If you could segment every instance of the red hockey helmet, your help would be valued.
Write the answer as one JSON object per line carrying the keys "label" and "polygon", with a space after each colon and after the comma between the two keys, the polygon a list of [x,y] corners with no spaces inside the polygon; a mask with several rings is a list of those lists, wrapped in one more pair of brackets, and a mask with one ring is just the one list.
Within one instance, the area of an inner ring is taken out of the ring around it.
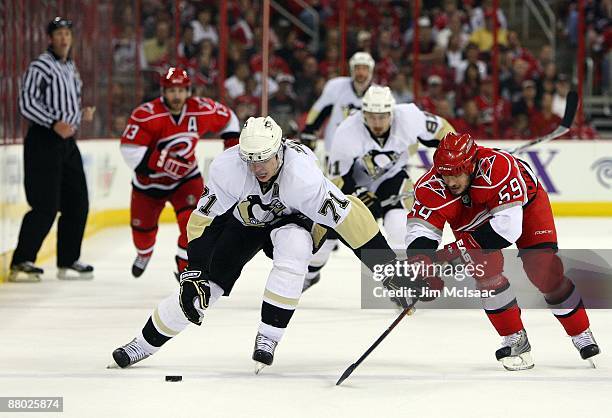
{"label": "red hockey helmet", "polygon": [[176,67],[170,67],[160,80],[161,88],[182,87],[189,88],[191,85],[191,81],[186,71],[180,68]]}
{"label": "red hockey helmet", "polygon": [[477,146],[469,134],[457,134],[449,131],[441,141],[433,156],[434,168],[439,175],[456,176],[462,173],[470,174],[474,171]]}

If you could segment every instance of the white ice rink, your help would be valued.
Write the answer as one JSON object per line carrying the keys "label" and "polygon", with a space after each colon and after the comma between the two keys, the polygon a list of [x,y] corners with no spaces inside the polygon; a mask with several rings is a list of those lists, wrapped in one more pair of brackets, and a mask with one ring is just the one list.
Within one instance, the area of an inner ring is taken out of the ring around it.
{"label": "white ice rink", "polygon": [[[260,254],[246,267],[230,298],[223,298],[209,312],[202,327],[191,326],[152,357],[126,370],[106,370],[113,349],[133,339],[157,303],[177,286],[172,274],[177,227],[166,224],[160,230],[156,254],[143,277],[133,280],[129,271],[134,253],[128,227],[105,230],[85,242],[82,259],[95,265],[96,275],[92,282],[63,282],[55,279],[54,259],[44,265],[46,274],[41,284],[4,284],[0,286],[0,396],[64,396],[64,408],[63,417],[357,417],[572,417],[612,417],[612,311],[590,311],[591,327],[604,353],[597,357],[598,369],[591,369],[580,357],[554,317],[546,310],[523,310],[523,320],[528,331],[536,364],[533,370],[508,373],[493,359],[500,340],[482,311],[422,310],[405,319],[340,388],[334,384],[345,368],[358,357],[397,316],[394,310],[360,310],[359,263],[346,248],[336,252],[324,272],[321,282],[304,295],[282,342],[277,347],[274,365],[255,377],[251,357],[263,290],[271,262]],[[557,220],[561,248],[612,248],[612,222],[608,219],[561,219]],[[181,383],[166,383],[164,375],[183,375]],[[22,414],[30,418],[47,414]]]}

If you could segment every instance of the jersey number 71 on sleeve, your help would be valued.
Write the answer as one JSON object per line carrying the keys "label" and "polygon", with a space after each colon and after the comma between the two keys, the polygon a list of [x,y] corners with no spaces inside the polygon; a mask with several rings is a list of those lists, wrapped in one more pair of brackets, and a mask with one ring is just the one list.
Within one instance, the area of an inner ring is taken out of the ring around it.
{"label": "jersey number 71 on sleeve", "polygon": [[338,223],[340,216],[335,205],[337,204],[341,209],[346,209],[349,204],[349,200],[345,199],[341,199],[336,196],[331,192],[329,192],[330,198],[325,199],[321,207],[318,212],[325,216],[331,211],[334,222]]}

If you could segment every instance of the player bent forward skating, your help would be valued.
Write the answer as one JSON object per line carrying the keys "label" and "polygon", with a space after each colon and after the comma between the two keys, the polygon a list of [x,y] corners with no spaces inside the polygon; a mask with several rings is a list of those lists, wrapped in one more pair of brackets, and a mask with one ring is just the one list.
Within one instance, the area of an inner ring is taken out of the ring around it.
{"label": "player bent forward skating", "polygon": [[[448,133],[434,154],[434,166],[418,180],[415,186],[415,201],[408,218],[407,246],[410,251],[420,250],[422,261],[456,262],[464,249],[472,258],[459,261],[486,264],[483,275],[476,280],[477,288],[494,292],[494,297],[483,298],[484,309],[492,324],[503,339],[502,346],[496,353],[496,357],[508,371],[532,368],[534,364],[530,354],[531,348],[520,315],[520,311],[509,283],[503,272],[503,257],[500,251],[478,251],[478,249],[499,250],[516,243],[526,276],[540,290],[552,311],[572,340],[583,359],[589,359],[600,352],[589,328],[589,320],[579,294],[573,283],[564,273],[561,259],[557,255],[557,236],[551,207],[547,194],[527,164],[505,152],[476,145],[469,135]],[[433,255],[441,240],[443,227],[448,222],[457,240]]]}
{"label": "player bent forward skating", "polygon": [[257,372],[266,365],[272,365],[275,348],[281,339],[298,303],[307,269],[313,250],[318,247],[324,225],[332,229],[361,257],[363,249],[378,249],[378,260],[361,258],[369,268],[375,263],[391,262],[395,256],[382,235],[375,220],[362,202],[353,196],[345,196],[318,168],[314,154],[304,146],[283,139],[281,130],[271,117],[249,119],[241,132],[239,146],[230,148],[218,156],[212,163],[204,192],[188,223],[188,268],[180,275],[180,289],[160,303],[136,338],[113,352],[113,358],[119,367],[127,367],[155,353],[160,347],[187,327],[190,322],[200,325],[207,309],[221,297],[229,295],[245,264],[261,250],[274,261],[266,284],[261,311],[261,320],[255,342],[254,358]]}

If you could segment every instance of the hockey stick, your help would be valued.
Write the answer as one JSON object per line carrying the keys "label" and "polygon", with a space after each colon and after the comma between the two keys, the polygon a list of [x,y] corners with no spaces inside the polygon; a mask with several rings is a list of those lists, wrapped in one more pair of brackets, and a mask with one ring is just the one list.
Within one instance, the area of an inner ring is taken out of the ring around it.
{"label": "hockey stick", "polygon": [[356,362],[352,364],[347,368],[339,379],[336,383],[337,386],[342,384],[353,372],[371,353],[389,334],[410,311],[414,307],[415,301],[410,306],[406,307],[387,329],[368,349]]}
{"label": "hockey stick", "polygon": [[538,138],[532,140],[521,146],[515,148],[509,151],[510,154],[514,154],[522,151],[536,144],[548,142],[563,135],[568,132],[573,122],[578,106],[578,94],[574,91],[570,91],[567,96],[566,101],[566,105],[562,122],[553,132]]}
{"label": "hockey stick", "polygon": [[381,203],[381,207],[391,206],[396,204],[402,200],[409,197],[413,197],[414,196],[414,192],[404,192],[406,193],[402,193],[395,195],[394,195],[380,202]]}

